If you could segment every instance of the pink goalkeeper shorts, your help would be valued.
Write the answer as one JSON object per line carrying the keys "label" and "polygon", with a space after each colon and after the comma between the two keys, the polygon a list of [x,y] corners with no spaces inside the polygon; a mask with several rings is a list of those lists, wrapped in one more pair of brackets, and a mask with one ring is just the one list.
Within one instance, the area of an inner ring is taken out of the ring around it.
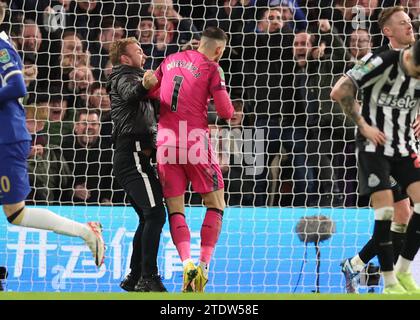
{"label": "pink goalkeeper shorts", "polygon": [[185,193],[189,180],[191,183],[194,191],[200,194],[208,193],[214,191],[224,188],[223,176],[221,172],[220,167],[211,146],[207,149],[207,154],[203,155],[197,155],[189,149],[179,149],[175,147],[163,146],[159,146],[157,154],[157,167],[160,180],[165,198],[175,197],[183,195]]}

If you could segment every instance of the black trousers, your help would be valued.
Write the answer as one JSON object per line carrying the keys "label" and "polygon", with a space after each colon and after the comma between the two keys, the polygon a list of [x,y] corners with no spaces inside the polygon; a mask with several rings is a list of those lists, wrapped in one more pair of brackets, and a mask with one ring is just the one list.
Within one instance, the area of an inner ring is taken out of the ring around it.
{"label": "black trousers", "polygon": [[161,232],[166,220],[166,213],[163,201],[162,189],[157,174],[156,170],[152,164],[150,157],[146,156],[140,149],[140,144],[134,144],[138,147],[131,151],[126,150],[120,151],[117,149],[114,155],[114,173],[117,180],[128,195],[129,200],[139,217],[139,223],[133,239],[133,252],[131,257],[130,266],[132,276],[138,278],[158,274],[157,259]]}

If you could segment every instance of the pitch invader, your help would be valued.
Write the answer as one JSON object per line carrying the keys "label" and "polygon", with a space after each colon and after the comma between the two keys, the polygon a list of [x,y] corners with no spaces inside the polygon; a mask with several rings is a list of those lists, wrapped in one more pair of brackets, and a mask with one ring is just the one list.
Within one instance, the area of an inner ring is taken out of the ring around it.
{"label": "pitch invader", "polygon": [[[7,33],[1,32],[0,37],[0,75],[1,79],[0,86],[0,202],[9,223],[15,225],[53,231],[60,234],[82,238],[92,252],[96,264],[99,268],[103,264],[105,247],[102,235],[102,228],[99,222],[91,222],[84,224],[62,217],[47,209],[25,207],[25,200],[30,191],[29,179],[27,169],[27,160],[31,147],[31,137],[26,127],[25,111],[20,101],[24,98],[27,93],[22,72],[23,65],[20,57],[8,39]],[[5,8],[0,5],[0,23],[2,23],[5,15]]]}
{"label": "pitch invader", "polygon": [[[367,64],[353,68],[333,88],[331,98],[339,102],[344,111],[356,124],[358,128],[357,146],[360,189],[361,194],[370,194],[375,216],[374,230],[372,238],[376,248],[385,286],[384,293],[402,294],[407,293],[419,293],[420,289],[412,277],[410,266],[420,246],[420,166],[412,124],[417,116],[420,100],[420,43],[418,40],[412,47],[399,51],[391,50],[380,54]],[[393,252],[390,229],[394,212],[390,176],[394,177],[411,199],[414,205],[414,213],[407,227],[406,242],[394,269]],[[363,92],[363,102],[361,113],[355,97],[357,89]],[[383,100],[384,96],[393,98]]]}

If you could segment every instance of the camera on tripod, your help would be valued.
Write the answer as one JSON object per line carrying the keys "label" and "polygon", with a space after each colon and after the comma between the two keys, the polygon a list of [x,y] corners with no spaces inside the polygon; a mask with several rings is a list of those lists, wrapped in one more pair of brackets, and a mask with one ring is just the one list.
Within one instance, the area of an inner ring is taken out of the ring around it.
{"label": "camera on tripod", "polygon": [[8,276],[7,268],[3,266],[0,266],[0,291],[4,291],[3,282]]}
{"label": "camera on tripod", "polygon": [[373,288],[379,285],[380,277],[380,266],[376,266],[372,263],[368,263],[365,267],[360,273],[360,285],[369,287],[368,288],[368,292],[373,292],[376,290]]}

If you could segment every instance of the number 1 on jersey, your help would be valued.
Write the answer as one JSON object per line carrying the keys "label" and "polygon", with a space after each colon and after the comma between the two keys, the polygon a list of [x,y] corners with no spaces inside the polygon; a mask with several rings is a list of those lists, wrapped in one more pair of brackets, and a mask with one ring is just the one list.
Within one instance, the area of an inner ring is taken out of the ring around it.
{"label": "number 1 on jersey", "polygon": [[173,80],[175,83],[172,95],[171,107],[171,111],[174,112],[178,111],[177,110],[178,101],[178,97],[181,85],[183,81],[183,77],[181,76],[176,75]]}

